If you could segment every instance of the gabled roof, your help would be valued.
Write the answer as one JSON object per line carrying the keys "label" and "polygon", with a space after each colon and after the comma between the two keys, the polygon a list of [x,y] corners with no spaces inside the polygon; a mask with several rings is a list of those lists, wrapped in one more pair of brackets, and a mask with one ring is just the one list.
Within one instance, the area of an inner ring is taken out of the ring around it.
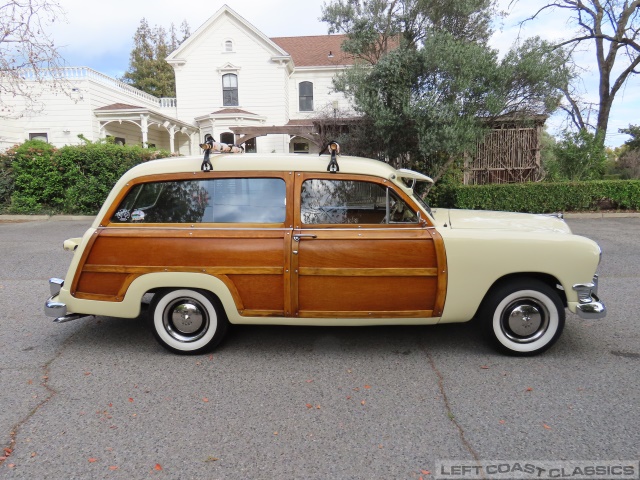
{"label": "gabled roof", "polygon": [[272,41],[279,46],[291,56],[296,67],[321,66],[341,66],[354,64],[354,58],[341,50],[341,46],[347,35],[319,35],[317,36],[279,37],[270,38]]}
{"label": "gabled roof", "polygon": [[207,30],[223,15],[227,15],[233,18],[241,24],[269,49],[271,50],[274,56],[288,57],[288,54],[279,46],[273,42],[259,30],[236,12],[225,4],[213,15],[206,21],[188,38],[174,51],[165,59],[169,63],[180,63],[184,52],[201,34]]}

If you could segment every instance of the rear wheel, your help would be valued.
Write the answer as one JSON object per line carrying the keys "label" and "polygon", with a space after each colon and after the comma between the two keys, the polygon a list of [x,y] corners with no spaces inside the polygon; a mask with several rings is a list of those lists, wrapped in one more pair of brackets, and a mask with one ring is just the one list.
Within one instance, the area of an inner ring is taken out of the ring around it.
{"label": "rear wheel", "polygon": [[520,279],[515,281],[500,285],[493,289],[483,303],[479,315],[485,336],[499,351],[512,355],[526,356],[538,354],[546,350],[554,344],[562,333],[565,321],[565,310],[559,295],[555,290],[548,285],[536,279]]}
{"label": "rear wheel", "polygon": [[217,300],[208,292],[190,289],[162,290],[155,294],[149,308],[149,315],[155,338],[165,348],[175,353],[184,354],[196,354],[205,352],[210,350],[220,343],[226,333],[228,322],[224,313]]}

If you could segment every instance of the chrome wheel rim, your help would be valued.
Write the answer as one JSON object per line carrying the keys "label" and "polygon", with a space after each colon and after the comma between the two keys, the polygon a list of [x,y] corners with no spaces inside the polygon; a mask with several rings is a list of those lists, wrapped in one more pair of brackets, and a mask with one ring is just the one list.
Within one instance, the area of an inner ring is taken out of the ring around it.
{"label": "chrome wheel rim", "polygon": [[544,335],[548,328],[549,324],[549,310],[541,303],[532,298],[523,298],[510,303],[503,311],[501,317],[500,326],[503,334],[510,340],[517,343],[529,343],[537,340]]}
{"label": "chrome wheel rim", "polygon": [[193,298],[184,297],[176,299],[168,304],[163,313],[163,324],[166,331],[172,338],[181,342],[193,342],[203,337],[207,331],[210,323],[206,308],[198,301]]}

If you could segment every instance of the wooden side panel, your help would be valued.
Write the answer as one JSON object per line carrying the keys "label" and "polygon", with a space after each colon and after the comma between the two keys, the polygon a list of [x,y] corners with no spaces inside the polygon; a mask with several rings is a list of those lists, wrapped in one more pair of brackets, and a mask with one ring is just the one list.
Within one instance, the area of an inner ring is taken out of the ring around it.
{"label": "wooden side panel", "polygon": [[99,231],[72,285],[72,294],[79,298],[100,298],[104,300],[121,301],[130,283],[141,275],[158,272],[193,272],[214,275],[233,286],[232,290],[239,310],[251,311],[251,315],[284,315],[285,293],[285,243],[290,241],[290,232],[281,229],[247,230],[234,229],[152,228],[119,228],[109,227]]}
{"label": "wooden side panel", "polygon": [[418,228],[412,229],[392,227],[386,230],[378,229],[348,229],[338,230],[304,229],[304,233],[315,237],[302,237],[298,244],[297,257],[297,306],[299,317],[339,316],[344,317],[432,317],[437,302],[439,278],[438,255],[433,237],[427,229]]}
{"label": "wooden side panel", "polygon": [[304,311],[316,312],[330,309],[332,311],[353,311],[364,312],[368,315],[377,312],[394,312],[391,316],[403,316],[404,311],[432,310],[434,308],[437,277],[396,277],[392,276],[378,277],[360,277],[356,279],[347,276],[335,277],[301,276],[299,280],[299,307],[301,315]]}

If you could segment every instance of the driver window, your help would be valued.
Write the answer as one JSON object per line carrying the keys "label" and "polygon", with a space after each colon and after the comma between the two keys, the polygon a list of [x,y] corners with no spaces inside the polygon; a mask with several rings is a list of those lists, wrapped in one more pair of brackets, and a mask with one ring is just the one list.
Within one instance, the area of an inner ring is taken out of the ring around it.
{"label": "driver window", "polygon": [[418,215],[391,189],[375,183],[370,182],[347,180],[313,179],[304,181],[302,186],[301,199],[301,218],[303,224],[378,224],[401,223],[418,223]]}

